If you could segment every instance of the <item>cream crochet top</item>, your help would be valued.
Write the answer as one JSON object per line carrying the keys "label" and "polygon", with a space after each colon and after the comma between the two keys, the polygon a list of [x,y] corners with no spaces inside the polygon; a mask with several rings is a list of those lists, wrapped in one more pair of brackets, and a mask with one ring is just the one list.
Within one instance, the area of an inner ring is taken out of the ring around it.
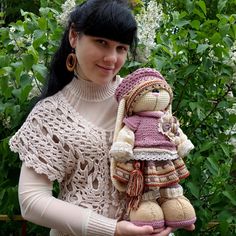
{"label": "cream crochet top", "polygon": [[111,145],[117,110],[117,103],[114,98],[114,91],[122,79],[119,77],[106,86],[99,86],[87,81],[74,78],[65,88],[56,94],[41,101],[35,106],[25,122],[22,126],[10,141],[10,146],[12,150],[19,153],[20,159],[24,162],[27,167],[31,167],[39,174],[44,174],[52,181],[57,180],[60,185],[60,193],[59,198],[67,202],[90,209],[99,214],[111,218],[116,219],[121,215],[124,208],[124,199],[112,185],[110,175],[109,149]]}

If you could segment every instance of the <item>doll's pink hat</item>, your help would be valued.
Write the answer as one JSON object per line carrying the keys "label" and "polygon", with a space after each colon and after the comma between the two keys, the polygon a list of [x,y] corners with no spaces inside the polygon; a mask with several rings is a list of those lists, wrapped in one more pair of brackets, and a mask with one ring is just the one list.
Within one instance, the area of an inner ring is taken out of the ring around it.
{"label": "doll's pink hat", "polygon": [[132,104],[134,104],[135,100],[140,96],[146,91],[150,91],[151,88],[161,88],[166,90],[170,95],[171,100],[170,103],[171,103],[173,96],[172,89],[161,74],[161,73],[154,69],[150,68],[141,68],[126,76],[117,88],[115,94],[116,99],[119,103],[123,97],[126,101],[126,111],[129,113],[133,112],[132,111]]}

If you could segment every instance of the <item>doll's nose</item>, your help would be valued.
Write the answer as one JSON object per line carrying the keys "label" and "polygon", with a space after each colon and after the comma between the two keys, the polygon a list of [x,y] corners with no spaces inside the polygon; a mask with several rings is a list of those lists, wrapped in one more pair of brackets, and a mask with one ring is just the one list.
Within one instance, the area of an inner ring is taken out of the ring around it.
{"label": "doll's nose", "polygon": [[152,91],[152,94],[155,96],[159,96],[160,92],[159,89],[154,88]]}
{"label": "doll's nose", "polygon": [[151,93],[155,96],[157,97],[161,94],[158,93]]}
{"label": "doll's nose", "polygon": [[160,95],[159,92],[153,92],[152,94],[157,97]]}

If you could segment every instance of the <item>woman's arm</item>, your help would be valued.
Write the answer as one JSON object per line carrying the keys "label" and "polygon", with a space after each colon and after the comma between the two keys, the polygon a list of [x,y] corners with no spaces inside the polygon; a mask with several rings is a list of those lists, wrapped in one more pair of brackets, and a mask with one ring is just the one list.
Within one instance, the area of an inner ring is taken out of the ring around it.
{"label": "woman's arm", "polygon": [[52,182],[48,179],[46,175],[38,174],[31,168],[26,167],[23,161],[19,183],[19,199],[22,216],[27,220],[36,224],[59,230],[59,231],[79,236],[85,235],[89,236],[96,235],[105,235],[109,236],[114,235],[116,227],[117,221],[112,219],[107,218],[95,213],[88,209],[74,205],[58,199],[52,196]]}
{"label": "woman's arm", "polygon": [[38,174],[31,168],[26,167],[23,161],[19,183],[19,201],[23,218],[29,221],[42,226],[55,229],[68,234],[79,236],[121,236],[135,236],[139,235],[142,236],[146,235],[159,236],[166,236],[171,232],[172,228],[167,228],[157,232],[149,226],[138,227],[129,222],[125,221],[117,222],[117,220],[107,218],[95,213],[91,210],[68,203],[52,196],[52,182],[48,179],[46,175]]}

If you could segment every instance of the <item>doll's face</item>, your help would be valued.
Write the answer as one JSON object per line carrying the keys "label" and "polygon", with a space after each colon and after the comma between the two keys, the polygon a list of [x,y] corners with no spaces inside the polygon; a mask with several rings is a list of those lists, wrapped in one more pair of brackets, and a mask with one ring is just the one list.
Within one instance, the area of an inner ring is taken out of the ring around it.
{"label": "doll's face", "polygon": [[171,100],[169,93],[165,90],[160,88],[158,89],[154,89],[146,93],[138,98],[134,105],[133,112],[138,113],[136,112],[149,111],[164,111],[168,106],[170,102],[170,98]]}

